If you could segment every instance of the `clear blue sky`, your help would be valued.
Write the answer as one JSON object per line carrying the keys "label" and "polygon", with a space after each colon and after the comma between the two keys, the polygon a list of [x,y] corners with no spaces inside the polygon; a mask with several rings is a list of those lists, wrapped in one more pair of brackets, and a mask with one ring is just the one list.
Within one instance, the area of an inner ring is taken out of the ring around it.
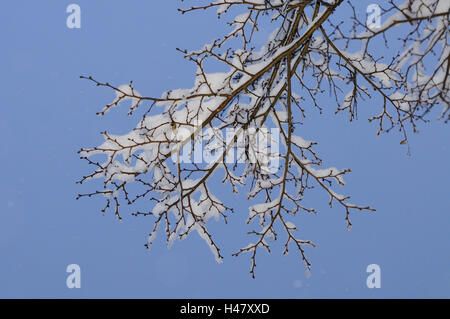
{"label": "clear blue sky", "polygon": [[[376,127],[365,120],[380,101],[376,99],[360,104],[358,121],[348,124],[346,116],[333,116],[333,103],[323,117],[313,113],[302,129],[304,138],[319,142],[318,149],[329,164],[341,168],[349,167],[354,171],[347,179],[346,193],[352,195],[352,201],[377,207],[377,214],[353,214],[353,230],[346,232],[343,210],[327,208],[327,198],[318,194],[308,199],[321,210],[318,216],[302,216],[296,222],[302,229],[302,237],[313,240],[319,247],[307,251],[312,265],[312,277],[306,279],[303,266],[295,252],[282,257],[280,243],[274,247],[272,255],[261,252],[254,280],[249,275],[250,260],[247,254],[235,259],[231,254],[249,242],[243,222],[248,214],[244,193],[236,199],[223,190],[223,200],[233,200],[237,208],[228,226],[212,220],[211,227],[223,249],[224,263],[217,264],[205,243],[195,234],[167,250],[160,235],[150,251],[143,249],[152,220],[125,216],[123,223],[118,223],[111,212],[103,217],[99,211],[103,203],[100,199],[75,201],[76,194],[88,190],[74,182],[91,169],[76,154],[78,148],[99,145],[103,138],[98,132],[115,127],[114,133],[125,133],[136,124],[137,118],[126,118],[126,108],[116,109],[104,118],[95,117],[95,112],[115,97],[111,91],[93,86],[78,78],[82,73],[119,85],[134,79],[137,89],[144,94],[156,96],[167,89],[191,86],[193,66],[183,60],[176,47],[196,49],[226,30],[223,24],[216,21],[214,12],[181,16],[176,10],[180,1],[122,1],[78,0],[82,10],[82,29],[73,31],[66,27],[66,8],[71,1],[37,1],[9,0],[3,2],[0,14],[0,31],[2,42],[0,53],[0,145],[1,149],[0,210],[0,297],[124,298],[219,297],[251,298],[450,297],[450,237],[449,190],[450,166],[449,127],[440,122],[420,126],[420,134],[410,136],[412,155],[408,157],[397,133],[375,137]],[[366,266],[373,263],[380,264],[382,272],[381,289],[367,289],[366,284]],[[66,288],[66,265],[79,264],[82,271],[82,289]],[[362,8],[371,2],[363,1]]]}

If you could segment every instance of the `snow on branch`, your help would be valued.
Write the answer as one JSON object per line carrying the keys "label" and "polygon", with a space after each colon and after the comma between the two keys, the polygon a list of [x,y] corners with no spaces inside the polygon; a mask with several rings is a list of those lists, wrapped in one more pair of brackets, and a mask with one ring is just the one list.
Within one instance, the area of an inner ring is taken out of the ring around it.
{"label": "snow on branch", "polygon": [[[306,247],[315,247],[312,241],[299,238],[296,233],[299,229],[293,222],[297,213],[317,214],[317,209],[303,205],[304,199],[312,189],[322,192],[329,200],[330,207],[335,204],[343,209],[348,229],[352,224],[349,217],[353,211],[376,211],[369,206],[349,203],[349,195],[339,195],[335,188],[344,186],[344,177],[350,169],[322,168],[323,161],[314,148],[317,143],[305,139],[297,134],[298,127],[308,112],[325,109],[321,96],[332,95],[337,103],[337,112],[347,111],[351,120],[356,119],[358,102],[378,93],[384,102],[370,121],[379,121],[379,134],[397,127],[404,134],[402,144],[406,144],[408,124],[416,131],[416,121],[425,121],[428,113],[440,104],[443,108],[439,117],[449,122],[449,2],[442,0],[410,0],[398,5],[388,0],[381,10],[386,19],[378,29],[370,30],[357,14],[350,0],[351,31],[344,31],[345,24],[336,22],[335,11],[344,4],[344,0],[219,0],[179,10],[183,13],[201,10],[215,9],[220,17],[231,14],[230,8],[239,7],[241,11],[227,24],[232,30],[196,51],[178,49],[196,68],[193,88],[168,90],[159,97],[143,96],[134,89],[133,82],[117,86],[86,76],[81,77],[96,85],[114,90],[116,97],[97,114],[101,116],[125,101],[130,101],[129,115],[144,107],[144,115],[133,130],[122,136],[103,131],[104,142],[100,146],[80,149],[79,156],[93,166],[93,171],[79,180],[80,184],[93,179],[102,179],[103,188],[77,197],[103,196],[106,201],[103,213],[110,209],[122,220],[120,205],[122,201],[131,206],[142,201],[149,209],[145,211],[134,211],[132,215],[155,218],[145,247],[151,247],[158,232],[164,232],[168,246],[196,231],[209,247],[218,263],[223,259],[219,246],[208,227],[210,218],[226,220],[237,207],[223,202],[217,189],[211,181],[214,176],[223,176],[222,183],[236,193],[244,186],[248,187],[248,199],[256,202],[250,206],[247,224],[253,229],[248,233],[255,238],[252,243],[236,251],[234,256],[250,252],[251,260],[250,274],[255,277],[256,257],[258,250],[271,251],[268,239],[278,239],[283,232],[285,254],[293,246],[308,269],[311,265],[306,256]],[[402,49],[390,57],[376,55],[370,44],[381,36],[389,46],[388,33],[399,26],[403,34]],[[273,25],[273,30],[264,45],[258,50],[254,48],[253,39],[261,24]],[[208,74],[205,64],[210,59],[223,64],[228,71]],[[360,46],[359,51],[350,51],[354,41]],[[103,155],[103,161],[93,160],[99,155]]]}

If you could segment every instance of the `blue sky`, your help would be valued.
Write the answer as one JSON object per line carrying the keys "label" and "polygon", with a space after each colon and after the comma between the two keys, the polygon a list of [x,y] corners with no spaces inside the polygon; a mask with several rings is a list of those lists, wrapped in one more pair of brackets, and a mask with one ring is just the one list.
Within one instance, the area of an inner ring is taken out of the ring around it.
{"label": "blue sky", "polygon": [[[0,32],[3,44],[0,53],[1,86],[0,127],[1,166],[0,197],[0,297],[121,298],[337,298],[450,297],[449,210],[449,126],[437,121],[419,127],[421,133],[410,136],[412,155],[408,157],[397,133],[375,137],[376,126],[366,120],[380,102],[377,98],[360,104],[359,120],[349,124],[345,115],[333,116],[334,104],[321,116],[313,111],[302,129],[303,138],[320,142],[317,148],[328,164],[341,168],[350,167],[353,172],[346,180],[345,192],[356,202],[377,208],[377,214],[353,214],[353,229],[347,233],[342,209],[328,209],[326,197],[318,194],[308,198],[321,212],[316,216],[301,216],[296,222],[301,228],[302,237],[313,240],[318,246],[307,251],[312,267],[312,276],[306,279],[303,266],[294,250],[287,256],[281,256],[281,243],[275,246],[271,254],[260,253],[254,280],[249,275],[250,260],[246,254],[236,258],[230,255],[249,241],[244,224],[248,211],[244,193],[234,198],[225,188],[222,199],[234,202],[237,208],[228,225],[212,221],[210,226],[226,258],[222,264],[217,264],[205,243],[195,234],[167,250],[160,235],[150,251],[143,248],[152,220],[126,216],[120,224],[111,212],[104,217],[100,212],[103,202],[99,199],[75,201],[76,194],[87,190],[74,182],[90,170],[76,153],[79,148],[98,145],[102,140],[100,131],[113,129],[116,134],[124,133],[134,127],[138,118],[126,118],[126,108],[115,109],[102,119],[94,114],[115,97],[112,92],[79,79],[81,73],[120,85],[133,79],[137,89],[145,95],[158,96],[167,89],[191,86],[194,69],[174,48],[196,49],[225,31],[223,22],[218,23],[213,12],[182,15],[176,11],[180,1],[77,1],[82,10],[82,27],[78,30],[66,28],[66,8],[70,1],[37,1],[9,0],[4,3],[0,15]],[[82,272],[82,288],[69,290],[66,285],[66,267],[70,264],[79,264]],[[374,263],[381,266],[381,289],[369,289],[366,285],[366,266]],[[361,1],[362,9],[371,2]]]}

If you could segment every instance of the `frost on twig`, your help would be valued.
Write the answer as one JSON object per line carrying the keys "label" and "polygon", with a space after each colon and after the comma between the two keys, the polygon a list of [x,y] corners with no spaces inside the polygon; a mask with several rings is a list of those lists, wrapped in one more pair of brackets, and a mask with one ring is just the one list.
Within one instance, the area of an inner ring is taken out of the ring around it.
{"label": "frost on twig", "polygon": [[[132,83],[118,86],[98,81],[90,76],[81,76],[96,85],[112,89],[117,96],[98,113],[102,116],[123,101],[131,101],[129,116],[138,108],[144,108],[144,116],[129,134],[119,135],[103,132],[104,142],[100,146],[81,149],[79,155],[95,169],[81,178],[79,184],[91,179],[103,179],[102,189],[78,197],[105,196],[106,202],[103,213],[110,209],[121,219],[120,203],[133,204],[146,201],[149,210],[133,212],[133,216],[151,216],[155,219],[145,247],[150,247],[159,232],[164,232],[169,246],[177,239],[183,239],[195,230],[207,243],[219,263],[223,258],[219,246],[207,226],[210,218],[227,220],[227,215],[237,207],[222,202],[218,190],[210,185],[211,177],[224,173],[222,183],[237,193],[242,186],[249,186],[248,199],[257,202],[249,208],[248,224],[253,227],[249,234],[255,238],[252,243],[236,251],[235,256],[246,253],[251,255],[251,275],[255,275],[257,250],[271,251],[268,239],[278,239],[280,228],[284,239],[284,254],[294,247],[307,268],[311,265],[306,256],[306,246],[314,247],[314,242],[297,237],[298,228],[294,222],[297,213],[317,213],[315,208],[303,206],[303,199],[313,187],[327,195],[330,207],[334,204],[344,209],[347,228],[351,226],[350,216],[353,211],[374,211],[372,207],[351,204],[348,196],[337,194],[335,187],[344,185],[343,177],[350,169],[322,168],[322,160],[314,149],[315,142],[308,141],[297,134],[298,125],[311,110],[323,110],[322,96],[332,94],[337,104],[336,112],[348,112],[350,120],[356,119],[358,103],[376,94],[381,96],[383,103],[369,120],[379,122],[378,134],[397,128],[403,133],[402,145],[406,143],[408,125],[416,132],[417,121],[426,121],[426,115],[437,106],[443,106],[440,118],[449,122],[449,2],[444,0],[408,0],[398,5],[391,1],[385,1],[382,11],[385,22],[375,30],[367,28],[349,1],[353,13],[350,32],[344,30],[345,23],[337,22],[334,12],[343,4],[343,0],[291,0],[219,0],[179,10],[183,13],[214,8],[220,18],[230,13],[234,6],[242,11],[228,23],[232,30],[196,51],[178,50],[197,67],[193,88],[169,90],[158,97],[144,96],[137,92]],[[371,52],[371,43],[381,37],[389,46],[389,33],[399,26],[403,33],[401,51],[388,57]],[[261,24],[273,25],[273,32],[261,48],[254,49],[253,39]],[[274,135],[264,136],[270,129],[277,129],[278,149],[267,145],[262,149],[257,147],[262,136],[273,144]],[[207,73],[205,65],[210,59],[223,64],[228,71],[220,73]],[[209,154],[197,160],[198,145]],[[96,155],[104,155],[104,161],[95,161]],[[360,49],[352,51],[354,41]]]}

